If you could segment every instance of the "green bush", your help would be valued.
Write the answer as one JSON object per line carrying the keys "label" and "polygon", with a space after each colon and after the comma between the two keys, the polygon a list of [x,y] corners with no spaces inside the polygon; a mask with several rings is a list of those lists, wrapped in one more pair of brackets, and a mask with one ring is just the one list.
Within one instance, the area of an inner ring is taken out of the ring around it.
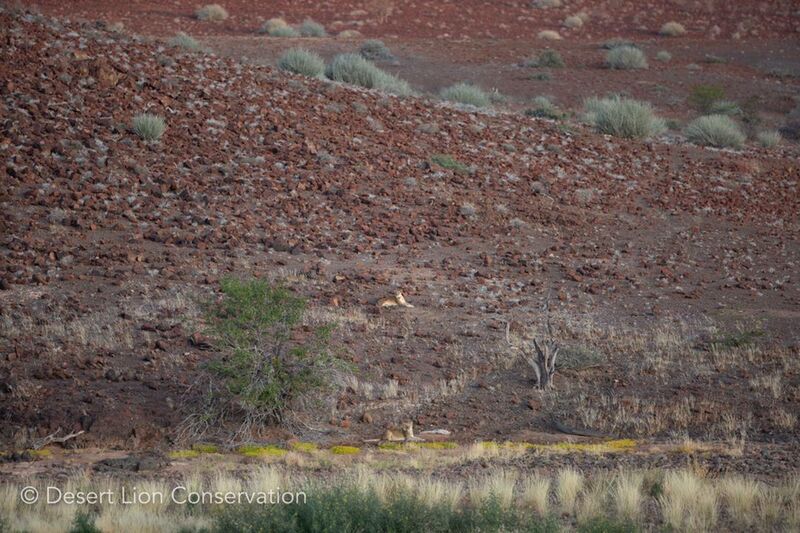
{"label": "green bush", "polygon": [[756,139],[762,147],[766,148],[770,148],[775,146],[779,144],[782,140],[781,134],[777,131],[761,131],[756,135]]}
{"label": "green bush", "polygon": [[299,27],[299,32],[301,36],[306,37],[326,37],[327,33],[323,25],[311,19],[306,19]]}
{"label": "green bush", "polygon": [[132,123],[132,130],[145,141],[156,141],[162,136],[166,128],[165,122],[163,118],[157,115],[146,113],[134,116]]}
{"label": "green bush", "polygon": [[361,46],[359,50],[360,55],[366,59],[371,61],[382,60],[390,60],[394,58],[391,52],[382,40],[371,39],[364,42]]}
{"label": "green bush", "polygon": [[411,490],[399,487],[383,497],[372,490],[345,485],[334,487],[318,486],[305,489],[305,501],[278,505],[226,506],[216,515],[212,531],[230,533],[246,532],[250,533],[337,532],[373,532],[416,533],[420,531],[435,533],[503,532],[507,531],[530,532],[557,532],[559,527],[554,519],[543,519],[515,509],[504,507],[494,498],[479,506],[452,506],[445,503],[430,503],[422,499]]}
{"label": "green bush", "polygon": [[594,126],[599,132],[625,138],[648,138],[662,133],[666,128],[664,120],[656,116],[651,105],[646,102],[642,102],[618,96],[613,96],[605,98],[591,98],[585,101],[586,120]]}
{"label": "green bush", "polygon": [[402,96],[411,95],[413,91],[407,82],[382,70],[360,55],[356,54],[341,54],[336,56],[326,69],[326,76],[332,80],[352,84],[371,89],[376,89]]}
{"label": "green bush", "polygon": [[444,89],[439,93],[442,99],[462,104],[475,106],[480,108],[489,106],[491,102],[489,95],[484,91],[478,87],[462,82]]}
{"label": "green bush", "polygon": [[698,85],[693,87],[689,97],[689,103],[698,110],[704,113],[708,113],[716,102],[723,100],[725,96],[725,92],[723,88],[715,85]]}
{"label": "green bush", "polygon": [[736,122],[729,117],[724,115],[706,115],[698,118],[691,122],[686,128],[684,132],[685,136],[692,142],[696,144],[721,148],[739,148],[744,144],[746,137],[739,127]]}
{"label": "green bush", "polygon": [[226,279],[221,282],[222,300],[208,307],[207,314],[208,331],[225,357],[209,362],[208,369],[221,380],[222,392],[244,415],[248,424],[261,424],[269,422],[280,422],[294,401],[309,393],[331,386],[339,362],[329,351],[327,347],[331,326],[325,326],[314,331],[312,339],[303,342],[296,340],[295,334],[306,308],[306,302],[283,287],[271,287],[265,281]]}
{"label": "green bush", "polygon": [[606,63],[609,68],[623,70],[640,69],[644,69],[648,68],[648,64],[644,54],[640,49],[633,47],[624,45],[615,47],[609,50],[606,57]]}
{"label": "green bush", "polygon": [[556,50],[546,49],[539,54],[536,60],[537,66],[542,67],[557,68],[561,68],[565,67],[565,63],[561,55]]}
{"label": "green bush", "polygon": [[545,118],[555,120],[561,119],[565,114],[546,97],[542,96],[539,96],[533,99],[533,107],[525,111],[526,115],[539,118]]}
{"label": "green bush", "polygon": [[294,28],[291,26],[288,25],[284,26],[274,26],[269,28],[266,32],[270,37],[289,38],[299,37],[300,33]]}
{"label": "green bush", "polygon": [[431,157],[431,162],[443,168],[452,170],[458,173],[467,174],[471,173],[471,168],[457,160],[453,156],[446,154],[436,154]]}
{"label": "green bush", "polygon": [[201,44],[195,39],[189,35],[183,32],[179,32],[172,38],[168,42],[169,45],[175,47],[182,48],[187,50],[196,51],[201,49]]}
{"label": "green bush", "polygon": [[279,69],[286,71],[311,77],[320,77],[324,74],[325,66],[324,60],[316,53],[300,48],[293,48],[286,51],[280,58],[278,62]]}

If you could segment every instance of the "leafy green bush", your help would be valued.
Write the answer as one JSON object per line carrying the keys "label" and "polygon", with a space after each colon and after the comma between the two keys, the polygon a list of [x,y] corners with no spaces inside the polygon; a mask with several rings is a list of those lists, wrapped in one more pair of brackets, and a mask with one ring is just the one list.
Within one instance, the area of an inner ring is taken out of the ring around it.
{"label": "leafy green bush", "polygon": [[331,386],[334,372],[340,364],[327,348],[331,326],[325,326],[316,330],[311,340],[300,342],[294,335],[306,309],[305,301],[284,288],[269,286],[266,282],[257,280],[245,281],[227,278],[221,282],[222,300],[209,307],[207,312],[208,332],[215,340],[225,357],[212,361],[208,366],[209,370],[220,379],[224,389],[223,394],[229,396],[235,405],[245,416],[248,424],[258,424],[281,421],[293,402],[307,393]]}
{"label": "leafy green bush", "polygon": [[486,107],[490,105],[491,101],[489,95],[484,91],[478,87],[462,82],[444,89],[439,93],[442,99],[466,105],[471,105],[477,107]]}
{"label": "leafy green bush", "polygon": [[376,89],[402,96],[410,95],[414,93],[409,84],[403,80],[382,70],[360,55],[350,53],[337,55],[326,69],[326,74],[329,79],[336,81],[348,83],[371,89]]}
{"label": "leafy green bush", "polygon": [[323,25],[311,19],[306,19],[299,27],[299,32],[301,36],[306,37],[326,37],[327,33]]}
{"label": "leafy green bush", "polygon": [[586,120],[594,126],[599,132],[626,138],[648,138],[662,133],[666,128],[664,120],[656,116],[650,104],[618,96],[613,96],[605,98],[591,98],[585,101]]}
{"label": "leafy green bush", "polygon": [[163,118],[157,115],[146,113],[134,116],[132,123],[132,130],[145,141],[156,141],[162,136],[166,128],[165,122]]}
{"label": "leafy green bush", "polygon": [[324,74],[325,66],[324,60],[316,53],[300,48],[293,48],[286,51],[280,58],[278,62],[279,69],[286,71],[311,77],[319,77]]}
{"label": "leafy green bush", "polygon": [[630,46],[624,45],[615,47],[609,50],[606,57],[606,63],[609,68],[623,70],[640,69],[644,69],[648,68],[648,64],[644,54],[640,49]]}
{"label": "leafy green bush", "polygon": [[716,147],[721,148],[727,147],[732,148],[739,148],[744,144],[746,137],[739,127],[736,122],[729,117],[724,115],[708,115],[697,118],[686,127],[684,133],[687,139],[696,144]]}
{"label": "leafy green bush", "polygon": [[394,57],[389,49],[382,40],[375,39],[371,39],[364,42],[359,49],[360,55],[366,59],[371,61],[382,60],[392,60]]}
{"label": "leafy green bush", "polygon": [[725,95],[725,91],[722,87],[714,85],[698,85],[693,87],[689,97],[689,103],[703,113],[708,113],[716,102],[724,99]]}

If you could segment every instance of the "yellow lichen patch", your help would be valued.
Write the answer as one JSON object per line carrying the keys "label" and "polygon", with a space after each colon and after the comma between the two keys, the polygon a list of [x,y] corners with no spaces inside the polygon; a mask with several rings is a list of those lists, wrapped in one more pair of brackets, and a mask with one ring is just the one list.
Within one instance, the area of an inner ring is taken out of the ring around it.
{"label": "yellow lichen patch", "polygon": [[215,453],[219,453],[219,448],[217,445],[205,443],[197,443],[192,446],[191,450],[204,454]]}
{"label": "yellow lichen patch", "polygon": [[29,454],[35,457],[40,457],[42,458],[47,457],[51,457],[53,452],[49,449],[44,448],[46,449],[40,449],[36,450],[32,449],[28,451]]}
{"label": "yellow lichen patch", "polygon": [[333,446],[330,450],[332,454],[339,455],[354,455],[359,453],[360,449],[356,447],[350,446]]}
{"label": "yellow lichen patch", "polygon": [[178,450],[172,451],[168,453],[168,457],[172,459],[183,459],[194,458],[200,456],[201,452],[191,449],[189,450]]}
{"label": "yellow lichen patch", "polygon": [[314,443],[308,442],[292,442],[291,445],[292,450],[300,452],[310,453],[314,452],[318,450],[318,446]]}
{"label": "yellow lichen patch", "polygon": [[284,456],[288,451],[275,445],[243,445],[237,450],[240,454],[249,457],[280,456]]}
{"label": "yellow lichen patch", "polygon": [[477,443],[480,447],[485,449],[488,450],[496,450],[500,448],[500,446],[497,442],[491,441],[481,441]]}
{"label": "yellow lichen patch", "polygon": [[458,443],[447,441],[433,441],[429,442],[420,442],[410,443],[408,447],[416,448],[414,447],[429,449],[437,450],[454,449],[458,447]]}
{"label": "yellow lichen patch", "polygon": [[565,442],[550,444],[531,444],[529,447],[537,451],[563,453],[610,453],[630,451],[636,447],[637,443],[631,439],[620,439],[597,443],[575,443]]}
{"label": "yellow lichen patch", "polygon": [[404,444],[400,442],[383,442],[378,445],[378,449],[385,451],[403,451],[406,449]]}

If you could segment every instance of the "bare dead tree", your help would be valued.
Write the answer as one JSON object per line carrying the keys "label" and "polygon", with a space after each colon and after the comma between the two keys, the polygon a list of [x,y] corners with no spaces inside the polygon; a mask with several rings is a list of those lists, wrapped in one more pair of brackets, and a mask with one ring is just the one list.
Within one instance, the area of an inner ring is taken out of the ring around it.
{"label": "bare dead tree", "polygon": [[547,337],[541,344],[535,337],[530,341],[522,341],[520,346],[514,346],[510,338],[510,322],[506,326],[506,339],[509,345],[520,350],[526,361],[534,370],[536,377],[536,388],[540,390],[546,390],[552,388],[553,384],[553,376],[555,372],[557,358],[560,348],[554,337],[550,320],[549,307],[549,295],[544,308],[546,323],[546,329]]}

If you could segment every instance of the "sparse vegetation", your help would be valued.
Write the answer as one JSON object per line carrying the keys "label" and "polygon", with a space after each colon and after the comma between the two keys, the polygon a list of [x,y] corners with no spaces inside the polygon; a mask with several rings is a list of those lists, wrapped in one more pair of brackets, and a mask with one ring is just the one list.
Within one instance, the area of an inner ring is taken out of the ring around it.
{"label": "sparse vegetation", "polygon": [[648,64],[645,55],[640,49],[628,46],[618,46],[609,50],[606,57],[606,64],[609,68],[621,70],[642,69],[648,68]]}
{"label": "sparse vegetation", "polygon": [[550,49],[546,49],[539,53],[537,57],[524,61],[522,66],[529,67],[564,68],[565,63],[561,55],[556,50]]}
{"label": "sparse vegetation", "polygon": [[491,102],[488,94],[480,88],[473,85],[461,82],[441,90],[440,95],[442,99],[449,101],[480,108],[489,106]]}
{"label": "sparse vegetation", "polygon": [[525,114],[529,116],[554,120],[558,120],[564,117],[564,113],[554,104],[553,104],[549,98],[542,96],[538,96],[533,99],[533,106],[529,109],[525,111]]}
{"label": "sparse vegetation", "polygon": [[208,21],[217,22],[226,20],[229,16],[227,10],[219,4],[208,4],[197,9],[195,13],[196,18],[203,21]]}
{"label": "sparse vegetation", "polygon": [[537,36],[539,39],[546,40],[561,40],[562,38],[558,32],[553,30],[543,30],[538,33]]}
{"label": "sparse vegetation", "polygon": [[372,89],[376,89],[401,96],[412,95],[413,91],[407,82],[385,72],[360,55],[356,54],[341,54],[336,56],[326,69],[326,74],[329,79]]}
{"label": "sparse vegetation", "polygon": [[756,139],[761,146],[765,148],[771,148],[781,143],[782,139],[780,132],[773,130],[769,131],[762,131],[757,133]]}
{"label": "sparse vegetation", "polygon": [[172,38],[167,42],[171,46],[181,48],[187,50],[193,51],[197,51],[202,48],[201,44],[195,39],[189,35],[183,32],[179,32]]}
{"label": "sparse vegetation", "polygon": [[708,115],[697,118],[688,125],[684,131],[684,133],[688,140],[696,144],[721,148],[741,148],[745,141],[746,137],[739,127],[736,122],[729,117],[724,115]]}
{"label": "sparse vegetation", "polygon": [[535,7],[544,9],[545,8],[553,8],[562,6],[562,0],[534,0]]}
{"label": "sparse vegetation", "polygon": [[711,105],[709,110],[709,114],[715,114],[731,116],[738,116],[742,114],[742,110],[739,105],[735,102],[724,100],[718,100]]}
{"label": "sparse vegetation", "polygon": [[652,106],[648,103],[616,96],[604,98],[590,98],[585,102],[586,120],[596,128],[599,132],[625,138],[648,138],[661,134],[666,128],[665,122],[655,115]]}
{"label": "sparse vegetation", "polygon": [[281,18],[271,18],[264,23],[259,30],[259,33],[266,34],[271,34],[275,30],[281,28],[285,28],[289,26],[285,20]]}
{"label": "sparse vegetation", "polygon": [[460,173],[466,174],[470,173],[470,167],[457,160],[452,156],[447,154],[436,154],[431,157],[431,162],[443,168]]}
{"label": "sparse vegetation", "polygon": [[584,23],[583,18],[577,15],[568,16],[564,21],[563,25],[567,28],[573,29],[582,27]]}
{"label": "sparse vegetation", "polygon": [[295,38],[300,36],[298,30],[291,26],[286,25],[284,26],[276,26],[271,28],[266,32],[268,36],[272,37],[281,38]]}
{"label": "sparse vegetation", "polygon": [[708,113],[716,102],[723,100],[725,96],[725,92],[722,87],[714,85],[698,85],[693,87],[689,97],[689,103],[694,107],[703,113]]}
{"label": "sparse vegetation", "polygon": [[383,41],[376,39],[371,39],[364,42],[359,49],[361,56],[370,61],[385,60],[391,60],[395,58]]}
{"label": "sparse vegetation", "polygon": [[672,56],[668,51],[662,50],[663,51],[659,51],[656,55],[656,59],[661,62],[665,63],[671,61],[672,57]]}
{"label": "sparse vegetation", "polygon": [[327,36],[327,33],[323,25],[311,19],[307,19],[298,27],[299,34],[304,37],[314,37],[319,38]]}
{"label": "sparse vegetation", "polygon": [[624,39],[615,38],[604,42],[601,48],[608,50],[619,47],[627,47],[640,48],[637,44],[631,41]]}
{"label": "sparse vegetation", "polygon": [[132,130],[145,141],[158,141],[166,130],[166,124],[163,118],[160,116],[148,113],[145,113],[134,116],[132,123]]}
{"label": "sparse vegetation", "polygon": [[286,51],[280,58],[278,62],[278,67],[282,70],[311,77],[320,77],[324,75],[325,67],[324,60],[316,53],[300,48],[293,48]]}
{"label": "sparse vegetation", "polygon": [[685,35],[687,33],[685,27],[681,24],[673,21],[663,24],[658,33],[663,36],[673,37]]}

